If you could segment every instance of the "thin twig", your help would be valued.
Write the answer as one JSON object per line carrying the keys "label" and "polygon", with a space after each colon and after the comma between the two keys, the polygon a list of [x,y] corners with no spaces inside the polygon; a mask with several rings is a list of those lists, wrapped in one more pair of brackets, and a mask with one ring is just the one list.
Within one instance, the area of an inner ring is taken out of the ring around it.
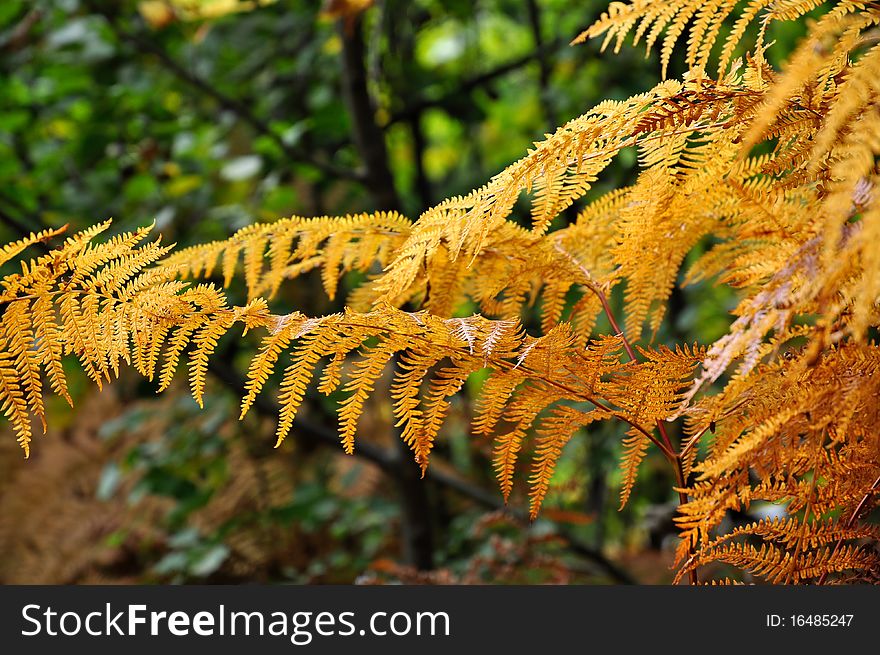
{"label": "thin twig", "polygon": [[560,47],[561,41],[557,40],[545,44],[529,53],[504,64],[494,69],[465,80],[453,90],[435,99],[425,98],[420,99],[392,114],[383,127],[387,127],[396,123],[410,120],[428,109],[436,107],[451,107],[463,97],[472,91],[484,86],[498,78],[502,77],[529,64],[546,53],[552,52]]}
{"label": "thin twig", "polygon": [[122,27],[113,13],[92,1],[88,3],[94,11],[104,17],[112,31],[120,41],[129,42],[142,52],[155,56],[165,69],[193,88],[212,99],[223,108],[237,116],[260,134],[272,140],[290,162],[308,165],[332,177],[360,182],[364,182],[364,175],[358,171],[340,168],[330,163],[314,158],[310,154],[287,143],[278,132],[243,103],[227,95],[202,78],[192,73],[173,58],[158,44]]}
{"label": "thin twig", "polygon": [[[599,300],[612,328],[621,339],[625,349],[631,361],[637,361],[634,351],[619,324],[611,308],[605,293],[596,283],[591,274],[574,256],[567,252],[557,239],[555,246],[557,251],[568,257],[574,265],[580,269],[584,278],[583,283]],[[682,456],[675,452],[664,425],[662,421],[658,419],[656,425],[663,442],[663,447],[651,436],[651,441],[658,445],[673,468],[678,490],[679,506],[686,504],[688,499],[685,491],[686,483],[683,469]],[[698,576],[695,568],[688,572],[690,583],[694,585],[698,584]],[[692,553],[692,547],[689,543],[689,549]]]}

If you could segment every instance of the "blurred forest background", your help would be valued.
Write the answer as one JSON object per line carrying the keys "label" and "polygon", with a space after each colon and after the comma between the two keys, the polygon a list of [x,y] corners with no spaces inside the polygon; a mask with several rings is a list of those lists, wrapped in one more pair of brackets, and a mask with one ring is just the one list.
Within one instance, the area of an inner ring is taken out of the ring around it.
{"label": "blurred forest background", "polygon": [[[607,97],[621,99],[650,88],[660,78],[657,59],[629,46],[600,56],[598,43],[571,47],[567,43],[606,8],[606,0],[382,0],[241,2],[237,0],[5,0],[0,3],[0,242],[46,227],[67,224],[76,230],[113,216],[115,232],[155,222],[165,241],[188,245],[226,237],[244,225],[290,215],[335,215],[396,208],[413,218],[445,197],[469,192],[526,152],[533,142]],[[237,406],[245,359],[225,340],[223,363],[215,366],[203,412],[186,392],[157,397],[151,384],[129,373],[101,394],[73,372],[76,412],[54,397],[51,427],[25,462],[11,433],[0,440],[0,583],[267,582],[661,583],[671,579],[672,481],[660,458],[644,466],[639,492],[622,513],[617,508],[620,426],[604,425],[570,442],[539,521],[528,523],[521,488],[505,511],[487,457],[490,445],[468,437],[470,393],[455,397],[452,416],[425,480],[393,432],[389,401],[377,393],[363,422],[355,457],[341,453],[329,400],[314,396],[281,449],[273,450],[273,407],[239,424]],[[733,299],[710,285],[676,291],[659,340],[709,342],[725,332]],[[313,315],[338,311],[343,301],[328,301],[316,274],[282,290],[277,304]],[[632,182],[637,172],[635,152],[624,151],[588,197]],[[792,49],[798,26],[774,36],[776,58]]]}

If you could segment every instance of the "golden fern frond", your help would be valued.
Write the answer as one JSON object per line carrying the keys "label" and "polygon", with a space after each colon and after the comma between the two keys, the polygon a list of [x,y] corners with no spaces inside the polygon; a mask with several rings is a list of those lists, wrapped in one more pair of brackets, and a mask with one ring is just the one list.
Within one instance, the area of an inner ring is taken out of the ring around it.
{"label": "golden fern frond", "polygon": [[[218,315],[206,321],[195,334],[193,338],[194,349],[189,361],[190,373],[190,385],[193,397],[201,408],[203,406],[203,398],[207,376],[209,356],[213,353],[217,346],[220,337],[227,332],[235,322],[235,316],[227,313]],[[226,309],[222,305],[219,309]]]}
{"label": "golden fern frond", "polygon": [[795,308],[808,306],[812,290],[807,282],[816,275],[816,264],[820,242],[815,236],[802,245],[753,296],[743,300],[733,313],[738,316],[727,333],[709,347],[703,363],[703,371],[694,382],[685,400],[690,401],[706,385],[719,379],[733,362],[739,360],[734,378],[745,378],[773,348],[765,340],[765,335],[772,333],[776,335],[777,341],[782,342],[789,336],[789,329],[795,315]]}
{"label": "golden fern frond", "polygon": [[[410,313],[384,305],[365,314],[350,311],[314,319],[280,318],[273,324],[250,368],[242,414],[250,407],[285,349],[290,353],[292,363],[285,369],[279,392],[281,412],[277,434],[279,444],[293,425],[293,418],[320,359],[331,355],[332,384],[323,379],[319,386],[336,388],[345,356],[361,348],[361,356],[348,371],[340,413],[340,434],[346,451],[354,449],[358,420],[375,381],[396,355],[400,363],[391,383],[393,410],[404,441],[410,446],[418,463],[425,469],[436,437],[448,413],[449,400],[475,371],[488,367],[491,373],[479,397],[475,432],[491,434],[500,420],[513,426],[495,437],[495,463],[503,495],[509,496],[523,440],[542,411],[557,406],[561,401],[588,402],[599,408],[590,415],[595,419],[616,417],[633,422],[637,420],[629,406],[616,411],[604,405],[602,399],[613,404],[634,375],[651,375],[662,390],[676,385],[661,379],[666,372],[658,369],[648,372],[620,363],[622,343],[618,336],[592,342],[585,352],[579,348],[569,325],[561,324],[539,339],[525,335],[517,323],[511,320],[494,321],[479,316],[447,319],[424,312]],[[535,483],[540,490],[532,503],[538,508],[555,464],[552,445],[538,452],[541,473]],[[653,406],[649,399],[638,410]],[[667,356],[650,354],[648,359]],[[549,439],[548,427],[542,434]]]}
{"label": "golden fern frond", "polygon": [[[262,338],[247,371],[241,418],[277,376],[280,407],[275,445],[283,443],[313,382],[321,394],[340,392],[340,436],[346,452],[356,447],[358,423],[384,370],[391,365],[392,410],[402,438],[424,472],[455,395],[477,371],[484,377],[472,430],[493,440],[493,466],[506,501],[525,458],[530,458],[530,512],[533,518],[546,498],[561,450],[580,429],[599,419],[624,421],[622,505],[628,500],[649,444],[655,444],[674,469],[680,501],[679,578],[710,562],[727,562],[773,582],[852,581],[877,568],[877,554],[861,542],[878,536],[861,518],[878,493],[880,356],[874,333],[880,322],[880,168],[880,48],[875,44],[880,14],[877,3],[749,0],[638,0],[614,4],[582,37],[603,35],[619,47],[628,34],[659,50],[664,73],[678,41],[685,38],[689,74],[624,101],[605,102],[555,131],[481,188],[428,209],[414,224],[394,213],[310,219],[296,217],[243,229],[228,239],[176,252],[140,229],[98,241],[109,221],[87,229],[0,279],[0,403],[27,455],[34,417],[45,423],[45,388],[70,400],[62,359],[71,354],[99,387],[128,364],[166,389],[183,359],[194,399],[203,403],[209,367],[225,335],[239,323]],[[709,280],[731,287],[738,297],[728,332],[707,348],[640,348],[628,340],[657,335],[682,265],[691,261],[684,283]],[[275,296],[285,281],[314,270],[332,299],[345,272],[357,271],[367,278],[340,313],[317,317],[272,314],[263,296]],[[588,203],[571,225],[550,231],[562,212],[584,197],[614,157],[626,147],[635,149],[640,172],[634,184]],[[769,26],[820,9],[792,59],[778,72],[765,56]],[[718,534],[729,514],[760,502],[775,505],[786,516]],[[241,275],[249,303],[232,307],[217,285],[195,283],[218,274],[226,287]],[[0,264],[14,260],[31,245],[58,235],[49,230],[0,250]],[[509,218],[523,193],[531,197],[531,224],[523,228]],[[684,416],[685,442],[676,450],[666,425]],[[591,332],[601,311],[617,334],[595,338]],[[539,307],[540,335],[526,333],[524,315]],[[720,51],[718,80],[704,75],[717,42]],[[621,291],[626,317],[621,331],[611,309]],[[756,47],[740,61],[737,52],[754,32]],[[468,300],[483,315],[458,316]]]}
{"label": "golden fern frond", "polygon": [[358,420],[363,411],[365,401],[372,392],[376,381],[385,367],[391,360],[396,352],[403,349],[407,345],[405,341],[395,335],[380,342],[377,346],[366,349],[362,354],[362,358],[354,364],[350,380],[343,390],[351,393],[342,402],[339,410],[340,426],[339,432],[344,450],[348,453],[353,453]]}
{"label": "golden fern frond", "polygon": [[333,335],[329,330],[322,329],[321,323],[310,318],[304,325],[305,330],[302,345],[291,358],[292,362],[285,370],[279,389],[279,400],[281,407],[278,425],[276,431],[276,448],[281,444],[292,427],[297,410],[304,399],[307,387],[314,374],[314,369],[321,357],[331,351]]}
{"label": "golden fern frond", "polygon": [[29,247],[37,243],[43,243],[65,232],[68,226],[66,225],[56,229],[48,228],[3,246],[0,250],[0,266],[5,264]]}
{"label": "golden fern frond", "polygon": [[[160,377],[160,390],[168,386],[183,352],[191,343],[194,347],[190,360],[190,378],[194,398],[201,403],[209,358],[219,339],[237,321],[249,328],[265,324],[269,316],[264,300],[236,308],[228,308],[224,296],[208,284],[189,288],[155,264],[172,249],[157,241],[142,243],[149,233],[149,227],[111,237],[101,244],[92,240],[110,227],[107,221],[68,238],[59,248],[22,264],[22,272],[8,275],[2,279],[4,310],[0,324],[0,344],[4,365],[4,389],[0,395],[27,455],[33,415],[46,425],[43,398],[43,372],[52,390],[72,403],[62,362],[64,355],[74,354],[88,376],[99,386],[119,373],[120,364],[133,365],[144,375],[152,379],[163,347],[166,355]],[[29,241],[43,239],[44,232]]]}
{"label": "golden fern frond", "polygon": [[[247,226],[228,239],[181,250],[163,261],[159,270],[180,278],[212,278],[219,267],[225,287],[235,280],[239,259],[243,261],[243,276],[251,298],[263,294],[274,295],[284,281],[319,267],[325,290],[332,299],[335,295],[339,277],[346,271],[356,270],[373,275],[370,270],[384,267],[411,230],[410,222],[398,214],[381,212],[340,218],[289,218],[272,223]],[[543,286],[561,298],[572,286],[573,267],[558,255],[552,244],[511,223],[506,223],[487,238],[487,246],[471,264],[461,259],[450,259],[442,243],[425,269],[419,270],[411,285],[389,301],[395,306],[421,299],[432,314],[447,316],[468,297],[478,301],[486,314],[507,318],[518,317],[526,301]],[[354,289],[347,301],[350,307],[366,311],[376,303],[372,282]],[[589,243],[582,228],[559,236],[582,243]],[[549,328],[554,323],[548,318],[545,323]]]}
{"label": "golden fern frond", "polygon": [[552,410],[549,416],[542,420],[538,429],[531,475],[529,479],[530,516],[533,520],[537,517],[549,489],[554,470],[564,447],[571,439],[577,431],[596,421],[607,417],[603,410],[597,409],[586,412],[567,405],[560,405]]}
{"label": "golden fern frond", "polygon": [[12,356],[4,348],[0,354],[0,394],[2,394],[2,409],[4,414],[11,422],[14,430],[18,437],[18,442],[25,452],[25,458],[29,456],[30,449],[29,444],[31,440],[30,410],[24,393],[20,385],[18,367]]}
{"label": "golden fern frond", "polygon": [[876,526],[865,525],[848,527],[831,518],[811,521],[802,521],[794,517],[782,518],[777,517],[764,519],[735,528],[726,534],[717,538],[703,547],[705,551],[711,550],[731,541],[744,537],[753,536],[789,547],[799,543],[804,547],[813,549],[842,540],[878,539],[880,532]]}
{"label": "golden fern frond", "polygon": [[540,413],[556,400],[555,393],[544,385],[539,383],[526,383],[523,389],[509,405],[505,414],[505,420],[515,426],[511,430],[496,436],[493,457],[493,465],[505,502],[507,502],[512,490],[518,455],[521,449],[524,437]]}
{"label": "golden fern frond", "polygon": [[[708,458],[694,466],[698,481],[688,491],[690,497],[677,520],[687,544],[703,543],[701,550],[690,556],[682,549],[678,556],[692,568],[716,559],[753,568],[773,582],[800,581],[866,565],[877,555],[863,549],[843,549],[844,542],[871,537],[875,529],[854,522],[860,510],[875,491],[880,467],[875,453],[880,445],[875,428],[880,416],[876,405],[877,375],[880,359],[877,346],[852,343],[826,351],[816,362],[809,362],[810,352],[798,353],[770,365],[761,365],[748,379],[731,382],[721,395],[700,402],[709,412],[703,417],[718,421]],[[788,517],[779,521],[757,523],[713,539],[712,532],[724,518],[728,509],[744,510],[758,500],[783,505]],[[739,550],[727,543],[744,535],[756,536],[772,544],[773,551]],[[852,517],[846,524],[819,519],[836,509]],[[772,563],[761,569],[757,557],[763,557],[772,552]],[[839,473],[844,459],[847,463],[845,476]]]}
{"label": "golden fern frond", "polygon": [[416,462],[420,465],[423,477],[429,462],[429,456],[437,436],[448,413],[450,405],[449,398],[460,390],[469,376],[483,366],[478,360],[472,360],[468,362],[452,362],[457,365],[440,368],[430,382],[424,400],[424,413],[419,432],[415,440],[414,452]]}
{"label": "golden fern frond", "polygon": [[41,422],[45,433],[46,421],[42,395],[42,384],[40,366],[41,361],[31,319],[38,320],[47,317],[31,314],[32,308],[30,303],[25,301],[11,303],[4,315],[2,327],[6,348],[15,358],[15,365],[20,377],[20,381],[30,410]]}
{"label": "golden fern frond", "polygon": [[[26,454],[29,450],[32,415],[40,419],[45,429],[42,374],[45,370],[52,390],[71,402],[62,363],[64,354],[73,353],[78,357],[88,375],[99,385],[117,371],[118,359],[129,357],[128,338],[131,328],[127,313],[120,310],[118,294],[122,283],[133,278],[139,270],[165,254],[169,249],[155,243],[137,247],[149,230],[141,230],[116,236],[101,245],[91,245],[90,240],[110,225],[105,223],[68,238],[59,248],[23,264],[20,272],[3,277],[3,301],[6,305],[0,324],[0,336],[4,361],[4,391],[0,394]],[[59,233],[50,229],[18,242],[4,252],[9,256],[16,256],[29,244],[44,240]]]}
{"label": "golden fern frond", "polygon": [[654,350],[638,347],[637,350],[642,357],[642,361],[628,363],[619,370],[616,384],[604,392],[604,396],[644,425],[650,425],[658,421],[665,421],[676,414],[692,381],[694,371],[705,355],[704,349],[677,346],[674,350],[661,346]]}
{"label": "golden fern frond", "polygon": [[246,393],[241,403],[240,420],[247,414],[257,395],[268,380],[276,362],[281,354],[292,341],[299,338],[308,331],[306,317],[298,313],[294,313],[283,317],[272,326],[270,333],[264,338],[258,354],[252,359],[250,364],[245,387]]}
{"label": "golden fern frond", "polygon": [[484,382],[479,396],[472,428],[475,435],[488,436],[492,434],[501,419],[509,398],[519,384],[524,380],[524,376],[518,371],[511,371],[492,374]]}
{"label": "golden fern frond", "polygon": [[401,438],[413,450],[417,463],[423,458],[422,447],[420,443],[423,433],[424,414],[420,407],[420,393],[423,382],[427,376],[430,369],[439,361],[438,354],[433,352],[417,352],[404,353],[398,360],[400,371],[396,376],[391,388],[391,397],[394,402],[393,407],[394,416],[399,420],[394,427],[403,427]]}
{"label": "golden fern frond", "polygon": [[[880,296],[880,251],[875,245],[880,242],[880,203],[876,203],[864,211],[861,220],[862,228],[857,234],[854,241],[860,242],[852,248],[860,253],[863,270],[863,274],[856,279],[853,290],[854,300],[852,310],[852,318],[848,327],[854,339],[863,340],[869,327],[880,323],[876,299]],[[871,177],[870,186],[872,192],[877,194],[880,189],[880,175]]]}
{"label": "golden fern frond", "polygon": [[72,264],[71,260],[75,260],[79,254],[88,243],[92,239],[109,228],[111,222],[105,221],[67,238],[62,245],[51,252],[36,259],[21,262],[22,273],[15,273],[4,276],[1,282],[4,292],[0,297],[0,302],[8,302],[21,295],[26,295],[28,290],[42,280],[50,282],[60,276],[68,273]]}
{"label": "golden fern frond", "polygon": [[[604,35],[603,50],[613,41],[615,52],[619,51],[627,35],[634,33],[634,46],[646,35],[646,49],[650,51],[662,33],[666,32],[661,49],[662,73],[665,77],[674,46],[688,27],[686,62],[693,69],[705,69],[725,21],[741,5],[733,0],[676,0],[669,2],[658,0],[632,0],[627,3],[614,1],[597,21],[574,39],[573,43],[581,43],[589,39]],[[718,64],[718,76],[726,75],[734,53],[752,23],[762,16],[754,48],[759,53],[766,49],[765,34],[768,25],[775,21],[793,21],[822,5],[829,4],[824,0],[797,0],[779,3],[772,0],[751,0],[740,9],[737,19],[725,38]],[[860,2],[836,2],[830,15],[835,21],[851,12],[871,12],[871,8]]]}
{"label": "golden fern frond", "polygon": [[[877,80],[880,69],[880,47],[874,45],[845,70],[843,77],[835,91],[840,100],[831,106],[814,141],[811,165],[812,171],[817,172],[829,154],[837,154],[840,138],[848,127],[857,133],[870,135],[877,133],[873,125],[863,126],[858,123],[868,117],[870,121],[872,104],[876,110],[876,98],[880,84]],[[851,47],[858,46],[862,38],[861,30],[880,24],[880,11],[873,19],[858,23],[848,31]],[[830,70],[840,70],[839,64]]]}
{"label": "golden fern frond", "polygon": [[[610,207],[613,203],[602,199],[581,214],[586,217],[602,216],[595,220],[579,219],[576,224],[546,235],[539,235],[506,221],[486,237],[486,247],[470,263],[461,258],[449,262],[442,245],[429,261],[426,278],[429,288],[427,308],[433,313],[441,313],[469,298],[478,303],[483,315],[506,319],[521,318],[525,307],[537,303],[541,298],[542,331],[547,332],[562,320],[586,325],[596,317],[599,307],[581,299],[594,296],[585,285],[597,284],[610,288],[614,282],[614,267],[610,255],[615,235],[615,218]],[[444,279],[441,270],[457,279],[446,285],[447,292],[436,281]],[[444,305],[432,300],[438,296],[442,297]],[[578,332],[588,336],[589,329]]]}
{"label": "golden fern frond", "polygon": [[[736,375],[746,375],[769,351],[764,336],[775,333],[777,341],[783,338],[798,316],[821,315],[813,336],[817,349],[826,346],[832,334],[825,327],[838,324],[838,334],[849,334],[861,339],[876,317],[878,267],[874,247],[878,214],[874,194],[878,178],[874,161],[880,150],[877,134],[880,129],[880,115],[875,108],[860,113],[851,133],[841,140],[829,167],[818,173],[826,192],[820,196],[815,189],[782,193],[773,204],[755,204],[755,217],[731,225],[730,240],[705,256],[692,270],[693,280],[710,271],[724,271],[721,280],[736,285],[756,289],[734,312],[738,317],[727,334],[709,348],[703,372],[692,389],[691,397],[703,386],[718,379],[736,359],[741,358]],[[810,203],[823,208],[817,213],[803,211]]]}
{"label": "golden fern frond", "polygon": [[[743,140],[745,148],[756,144],[769,128],[785,114],[792,104],[812,111],[820,117],[835,117],[827,127],[832,132],[838,127],[842,112],[836,105],[848,106],[859,102],[860,93],[842,93],[838,83],[841,76],[855,72],[870,72],[870,66],[865,69],[852,69],[851,61],[857,57],[866,32],[880,22],[880,9],[868,5],[853,14],[856,4],[844,2],[839,4],[840,11],[833,11],[824,15],[792,54],[783,72],[774,75],[760,109]],[[819,145],[820,152],[827,152],[824,138]]]}
{"label": "golden fern frond", "polygon": [[631,428],[623,440],[623,452],[621,456],[621,466],[622,478],[619,509],[622,509],[626,506],[637,478],[639,467],[647,452],[649,441],[640,431]]}
{"label": "golden fern frond", "polygon": [[36,291],[38,297],[34,302],[32,307],[35,338],[38,343],[46,345],[39,352],[42,356],[40,364],[45,367],[51,388],[55,393],[62,397],[72,406],[73,402],[68,392],[67,383],[62,364],[63,351],[61,337],[61,329],[57,321],[57,313],[51,297],[47,294],[48,289],[44,287],[38,287]]}
{"label": "golden fern frond", "polygon": [[640,134],[636,128],[643,113],[660,100],[681,92],[682,84],[666,81],[649,92],[622,102],[604,102],[586,114],[569,122],[536,146],[532,152],[494,177],[490,183],[466,196],[447,200],[422,214],[411,233],[398,250],[385,273],[377,282],[377,288],[386,299],[397,297],[415,282],[424,266],[444,244],[447,258],[454,260],[461,256],[470,263],[484,251],[490,234],[502,225],[522,191],[535,192],[532,213],[533,233],[539,235],[545,233],[551,219],[583,195],[620,149],[635,144]]}
{"label": "golden fern frond", "polygon": [[697,563],[704,564],[716,561],[721,561],[764,578],[770,583],[775,584],[785,581],[793,570],[799,573],[797,580],[817,578],[824,574],[841,572],[849,570],[873,570],[880,562],[880,558],[866,547],[849,545],[837,549],[826,547],[796,553],[765,543],[759,547],[749,544],[737,544],[724,545],[702,554],[700,558],[682,568],[678,573],[673,583],[678,583],[683,575],[690,571]]}
{"label": "golden fern frond", "polygon": [[395,212],[378,212],[346,216],[309,218],[293,217],[264,224],[256,224],[245,227],[228,239],[182,249],[162,262],[162,268],[172,271],[177,278],[211,278],[219,267],[225,288],[232,283],[240,259],[249,299],[264,295],[270,298],[276,294],[283,281],[295,278],[312,269],[321,268],[324,287],[330,299],[335,296],[339,277],[346,271],[356,270],[367,272],[374,266],[384,267],[395,249],[410,232],[410,220]]}
{"label": "golden fern frond", "polygon": [[[475,297],[484,313],[505,317],[516,316],[527,298],[535,298],[540,287],[545,287],[543,328],[548,329],[563,316],[567,302],[572,301],[571,320],[588,327],[599,307],[586,293],[579,298],[570,296],[572,277],[610,288],[620,279],[627,279],[627,332],[640,332],[642,320],[650,315],[650,326],[655,332],[663,317],[663,308],[685,255],[704,233],[745,222],[740,204],[743,186],[755,173],[739,166],[740,141],[749,124],[740,118],[753,116],[763,97],[764,87],[750,88],[735,76],[724,82],[697,80],[665,83],[624,103],[603,103],[589,113],[566,124],[528,155],[464,198],[452,198],[423,214],[374,287],[386,301],[413,296],[414,290],[425,283],[441,297],[435,304],[445,314],[460,295]],[[543,236],[548,203],[555,215],[585,193],[596,175],[622,147],[639,145],[647,169],[635,186],[598,202],[595,210],[585,211],[575,226]],[[505,220],[521,191],[534,192],[532,233],[526,233]],[[464,275],[478,284],[461,282]],[[744,208],[754,214],[762,208]]]}

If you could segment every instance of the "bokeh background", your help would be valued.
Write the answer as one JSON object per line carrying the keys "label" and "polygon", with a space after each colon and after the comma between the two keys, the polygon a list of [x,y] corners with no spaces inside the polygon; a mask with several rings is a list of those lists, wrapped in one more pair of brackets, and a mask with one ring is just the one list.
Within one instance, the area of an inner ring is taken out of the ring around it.
{"label": "bokeh background", "polygon": [[[0,4],[0,242],[46,227],[67,224],[76,230],[113,216],[115,232],[153,223],[166,241],[186,245],[226,237],[247,224],[293,215],[318,216],[397,208],[412,218],[445,197],[466,193],[524,154],[532,143],[605,98],[625,98],[657,83],[660,65],[640,47],[600,54],[597,42],[575,47],[568,42],[605,10],[605,0],[381,0],[244,2],[233,0],[3,0]],[[363,421],[355,456],[345,456],[335,442],[332,400],[310,397],[303,418],[282,448],[273,450],[271,413],[237,422],[238,391],[250,346],[226,340],[201,412],[182,386],[160,397],[150,384],[129,373],[100,393],[71,369],[75,411],[51,399],[50,431],[35,442],[27,462],[5,425],[0,440],[0,583],[288,582],[301,583],[660,583],[670,580],[670,540],[674,540],[672,482],[661,460],[647,459],[633,501],[618,512],[620,426],[603,424],[569,443],[540,520],[527,522],[522,487],[504,510],[489,462],[490,445],[467,436],[475,380],[458,396],[426,480],[397,445],[387,396],[377,393]],[[712,341],[726,330],[732,298],[710,284],[677,291],[658,341]],[[342,301],[328,301],[317,276],[307,276],[282,291],[277,304],[313,315],[338,311]],[[610,167],[587,199],[635,180],[636,152],[626,150]],[[772,55],[782,57],[797,39],[798,26],[782,26]],[[675,55],[672,76],[683,72],[683,57]]]}

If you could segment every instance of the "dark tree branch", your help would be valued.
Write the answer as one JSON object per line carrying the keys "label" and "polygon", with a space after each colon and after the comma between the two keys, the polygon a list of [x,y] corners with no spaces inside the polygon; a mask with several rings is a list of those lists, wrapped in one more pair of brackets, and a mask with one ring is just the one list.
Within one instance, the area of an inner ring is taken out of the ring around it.
{"label": "dark tree branch", "polygon": [[20,49],[29,44],[35,28],[43,16],[43,11],[39,9],[32,9],[25,14],[17,23],[13,29],[6,34],[2,42],[0,42],[0,52],[12,52]]}
{"label": "dark tree branch", "polygon": [[411,120],[415,116],[421,115],[425,110],[435,107],[452,107],[465,95],[533,62],[544,54],[557,50],[562,43],[559,39],[544,44],[540,47],[529,53],[504,64],[492,70],[464,80],[454,89],[437,98],[423,98],[418,100],[398,111],[393,113],[385,125],[387,127],[398,122]]}
{"label": "dark tree branch", "polygon": [[[370,76],[375,85],[383,81],[395,98],[408,98],[412,96],[413,81],[421,77],[422,71],[416,63],[415,50],[415,32],[425,19],[422,15],[412,16],[411,5],[405,1],[383,0],[374,4],[375,10],[379,12],[379,18],[375,22],[374,42],[378,44],[383,37],[388,44],[394,44],[395,56],[382,67],[382,59],[378,54],[381,48],[374,46],[370,50],[373,57]],[[412,161],[415,175],[413,189],[418,201],[418,208],[412,212],[417,215],[434,204],[432,186],[425,167],[425,154],[428,144],[422,123],[422,115],[416,111],[406,122],[412,145]]]}
{"label": "dark tree branch", "polygon": [[[432,186],[425,165],[425,152],[428,146],[427,139],[423,127],[421,113],[416,113],[408,119],[407,123],[412,141],[412,156],[415,173],[415,191],[420,203],[419,213],[434,204]],[[398,39],[400,50],[407,62],[415,61],[415,45],[414,34],[409,30]],[[408,87],[410,76],[403,73],[396,82],[400,85],[398,97],[408,98],[410,94]],[[389,34],[388,38],[389,42],[393,42],[393,35]]]}
{"label": "dark tree branch", "polygon": [[608,485],[608,477],[603,464],[600,450],[601,444],[594,441],[589,444],[585,465],[589,470],[585,491],[585,512],[595,516],[593,546],[600,549],[605,540],[605,512],[608,501],[609,490]]}
{"label": "dark tree branch", "polygon": [[104,17],[112,31],[121,42],[128,42],[142,52],[155,56],[165,69],[189,86],[215,101],[218,105],[234,114],[258,133],[267,137],[275,143],[289,161],[310,166],[334,178],[364,182],[364,175],[356,171],[343,169],[315,158],[309,153],[290,145],[267,123],[253,112],[250,107],[224,93],[202,78],[192,73],[175,60],[158,44],[122,27],[113,12],[91,0],[87,3],[94,11]]}
{"label": "dark tree branch", "polygon": [[353,140],[366,168],[365,181],[380,210],[400,210],[401,206],[389,165],[384,133],[375,121],[375,107],[367,88],[366,54],[361,16],[357,16],[348,24],[344,21],[339,21],[339,35],[342,42],[342,68],[343,90],[352,128]]}
{"label": "dark tree branch", "polygon": [[545,117],[548,124],[548,131],[556,128],[558,124],[555,109],[551,106],[550,89],[550,79],[552,70],[549,51],[545,49],[542,31],[542,15],[537,0],[527,0],[527,6],[530,25],[538,59],[539,69],[539,88]]}
{"label": "dark tree branch", "polygon": [[[375,120],[375,106],[369,93],[366,67],[367,55],[364,41],[362,15],[338,21],[339,35],[343,45],[341,54],[343,91],[351,124],[354,142],[366,169],[366,183],[378,210],[402,210],[390,167],[384,133]],[[420,570],[431,570],[434,564],[433,514],[425,485],[421,484],[419,467],[408,457],[403,457],[408,449],[401,439],[395,439],[395,465],[390,472],[398,489],[403,514],[402,529],[405,560]]]}

